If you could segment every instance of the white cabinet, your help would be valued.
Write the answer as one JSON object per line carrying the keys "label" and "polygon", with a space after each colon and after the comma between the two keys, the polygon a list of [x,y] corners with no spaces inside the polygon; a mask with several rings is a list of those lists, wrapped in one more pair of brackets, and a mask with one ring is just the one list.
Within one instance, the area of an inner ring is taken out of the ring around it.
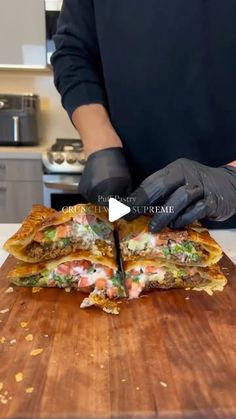
{"label": "white cabinet", "polygon": [[0,223],[21,223],[22,221],[30,210],[33,204],[43,204],[42,164],[40,160],[33,160],[16,159],[12,160],[0,160]]}
{"label": "white cabinet", "polygon": [[29,68],[42,68],[46,67],[46,41],[45,18],[45,4],[44,0],[0,0],[0,67]]}

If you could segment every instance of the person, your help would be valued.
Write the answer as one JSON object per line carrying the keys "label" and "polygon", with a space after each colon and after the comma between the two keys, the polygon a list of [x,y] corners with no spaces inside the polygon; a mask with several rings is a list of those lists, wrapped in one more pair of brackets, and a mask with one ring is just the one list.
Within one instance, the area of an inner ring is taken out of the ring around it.
{"label": "person", "polygon": [[154,215],[150,223],[150,230],[157,231],[165,226],[180,227],[198,219],[221,221],[231,218],[236,227],[236,23],[236,2],[232,0],[202,0],[194,1],[150,0],[146,3],[142,0],[64,0],[55,37],[56,50],[52,57],[55,84],[62,97],[62,103],[83,140],[88,159],[79,185],[80,191],[88,201],[96,202],[99,195],[127,196],[131,192],[139,205],[149,205],[161,202],[174,207],[174,212]]}

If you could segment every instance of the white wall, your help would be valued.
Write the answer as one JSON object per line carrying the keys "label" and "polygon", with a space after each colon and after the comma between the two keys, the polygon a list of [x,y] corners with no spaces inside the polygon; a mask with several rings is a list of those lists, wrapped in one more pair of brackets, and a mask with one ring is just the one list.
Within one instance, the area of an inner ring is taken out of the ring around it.
{"label": "white wall", "polygon": [[52,71],[48,70],[42,71],[24,71],[8,70],[10,71],[0,70],[0,93],[32,93],[40,95],[39,135],[42,145],[50,144],[54,143],[56,138],[78,138],[78,135],[61,104],[59,95],[54,87]]}

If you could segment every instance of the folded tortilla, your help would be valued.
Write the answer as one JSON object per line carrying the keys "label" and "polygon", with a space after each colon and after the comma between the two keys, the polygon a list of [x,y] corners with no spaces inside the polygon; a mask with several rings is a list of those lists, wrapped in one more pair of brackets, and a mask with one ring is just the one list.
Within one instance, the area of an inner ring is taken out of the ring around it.
{"label": "folded tortilla", "polygon": [[49,262],[41,262],[34,264],[30,264],[23,262],[18,262],[15,267],[8,273],[8,279],[16,285],[30,287],[44,287],[73,288],[79,291],[88,292],[95,290],[102,293],[110,298],[125,297],[125,292],[120,275],[118,272],[115,260],[107,257],[100,257],[92,255],[86,251],[80,251]]}
{"label": "folded tortilla", "polygon": [[158,233],[152,233],[148,231],[148,224],[151,218],[147,216],[140,216],[139,218],[129,222],[122,220],[118,220],[118,230],[122,259],[126,261],[131,259],[135,260],[139,258],[158,259],[164,259],[175,264],[194,266],[209,266],[218,262],[222,256],[222,250],[218,243],[211,237],[207,229],[203,228],[198,224],[191,225],[185,228],[176,230],[167,228]]}
{"label": "folded tortilla", "polygon": [[155,259],[147,260],[149,259],[134,261],[128,261],[124,263],[125,279],[125,285],[130,299],[131,298],[138,298],[143,291],[147,291],[151,289],[189,288],[196,290],[204,290],[210,294],[211,294],[215,291],[222,291],[227,282],[226,278],[221,271],[219,266],[216,264],[209,267],[192,267],[188,266],[174,265],[165,261]]}
{"label": "folded tortilla", "polygon": [[8,240],[4,245],[5,250],[19,259],[26,262],[33,263],[52,259],[64,256],[79,250],[89,250],[95,255],[113,257],[115,252],[114,238],[113,233],[113,226],[108,220],[106,208],[94,206],[90,204],[83,204],[70,207],[60,212],[41,206],[34,206],[29,216],[25,218],[21,227],[16,234]]}

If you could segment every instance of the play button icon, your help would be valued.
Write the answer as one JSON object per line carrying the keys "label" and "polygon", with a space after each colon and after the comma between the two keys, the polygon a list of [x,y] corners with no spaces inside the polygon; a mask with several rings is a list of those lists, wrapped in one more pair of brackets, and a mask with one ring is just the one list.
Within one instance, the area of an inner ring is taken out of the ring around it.
{"label": "play button icon", "polygon": [[131,212],[131,211],[130,207],[124,204],[113,198],[110,198],[109,201],[109,208],[108,206],[109,212],[109,221],[112,222],[113,222],[119,219],[127,214]]}

